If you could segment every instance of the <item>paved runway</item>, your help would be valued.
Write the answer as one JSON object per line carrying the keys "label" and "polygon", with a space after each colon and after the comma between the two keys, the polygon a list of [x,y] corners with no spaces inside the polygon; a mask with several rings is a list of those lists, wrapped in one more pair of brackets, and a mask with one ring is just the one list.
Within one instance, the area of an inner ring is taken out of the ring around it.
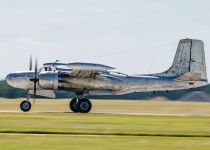
{"label": "paved runway", "polygon": [[54,134],[48,133],[50,134],[45,133],[41,134],[37,133],[1,133],[0,131],[0,135],[16,135],[23,136],[27,135],[38,136],[62,136],[73,137],[77,136],[78,137],[115,137],[120,135],[107,135],[93,134],[62,134],[56,133],[58,134]]}
{"label": "paved runway", "polygon": [[[176,113],[178,114],[160,113],[124,113],[108,112],[92,112],[88,114],[101,114],[116,115],[132,115],[147,116],[203,116],[210,117],[210,114],[180,114]],[[57,113],[61,114],[59,113],[63,113],[68,114],[66,113],[74,114],[71,112],[67,112],[55,111],[51,112],[53,111],[32,111],[30,112],[26,112],[27,113]],[[0,113],[25,113],[25,112],[19,111],[4,110],[0,110]]]}

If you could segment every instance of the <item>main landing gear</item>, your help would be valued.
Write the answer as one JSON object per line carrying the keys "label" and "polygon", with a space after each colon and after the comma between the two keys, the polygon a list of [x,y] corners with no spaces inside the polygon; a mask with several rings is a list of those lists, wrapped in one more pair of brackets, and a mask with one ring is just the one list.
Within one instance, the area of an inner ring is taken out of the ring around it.
{"label": "main landing gear", "polygon": [[[91,108],[92,108],[92,104],[91,104],[90,100],[89,100],[86,98],[75,98],[73,99],[72,99],[69,105],[70,109],[74,112],[77,113],[81,112],[79,113],[86,113],[90,112]],[[28,96],[27,100],[22,101],[20,105],[20,109],[24,112],[27,112],[31,110],[31,106],[32,106],[30,102],[29,101],[30,96],[29,98]]]}
{"label": "main landing gear", "polygon": [[86,98],[75,98],[73,99],[72,99],[69,105],[70,108],[73,112],[78,113],[78,112],[82,113],[86,113],[90,112],[90,111],[92,107],[92,105],[90,101]]}

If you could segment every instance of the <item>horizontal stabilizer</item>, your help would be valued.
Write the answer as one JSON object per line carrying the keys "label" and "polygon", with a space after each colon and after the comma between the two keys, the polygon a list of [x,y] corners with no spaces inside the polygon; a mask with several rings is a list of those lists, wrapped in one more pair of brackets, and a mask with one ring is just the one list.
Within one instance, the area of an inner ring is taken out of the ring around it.
{"label": "horizontal stabilizer", "polygon": [[201,73],[198,73],[188,72],[183,75],[178,77],[176,80],[187,81],[200,81],[201,79]]}

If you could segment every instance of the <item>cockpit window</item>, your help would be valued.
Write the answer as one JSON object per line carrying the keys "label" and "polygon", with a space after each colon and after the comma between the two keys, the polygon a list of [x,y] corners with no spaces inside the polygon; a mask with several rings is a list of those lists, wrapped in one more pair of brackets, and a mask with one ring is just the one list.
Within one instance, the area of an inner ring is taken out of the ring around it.
{"label": "cockpit window", "polygon": [[47,71],[52,71],[52,68],[50,67],[44,67],[44,70]]}

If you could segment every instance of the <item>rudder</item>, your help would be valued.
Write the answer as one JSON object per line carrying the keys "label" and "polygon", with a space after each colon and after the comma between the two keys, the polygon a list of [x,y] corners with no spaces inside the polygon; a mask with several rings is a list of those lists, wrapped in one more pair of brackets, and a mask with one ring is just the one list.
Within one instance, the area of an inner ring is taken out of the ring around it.
{"label": "rudder", "polygon": [[[198,74],[196,75],[200,74],[200,80],[207,81],[207,77],[206,66],[204,49],[204,45],[203,41],[194,39],[183,39],[179,41],[179,42],[174,60],[172,65],[168,70],[163,73],[168,75],[169,76],[178,77],[183,75],[189,72],[192,74],[193,73]],[[162,74],[163,76],[162,72],[160,75]]]}

